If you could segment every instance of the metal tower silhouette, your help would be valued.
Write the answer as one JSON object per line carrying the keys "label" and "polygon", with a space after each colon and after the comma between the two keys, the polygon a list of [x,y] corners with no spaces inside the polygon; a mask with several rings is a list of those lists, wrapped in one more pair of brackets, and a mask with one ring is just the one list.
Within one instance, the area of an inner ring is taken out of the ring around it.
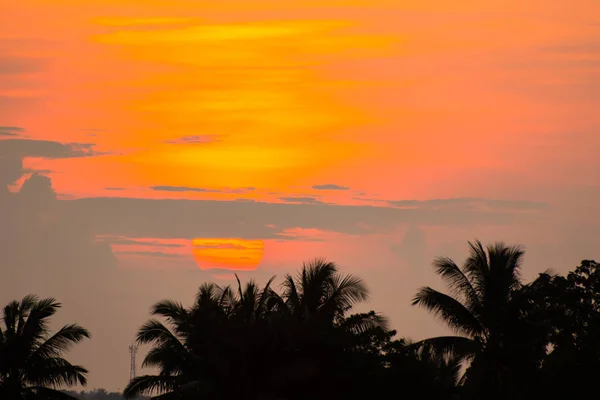
{"label": "metal tower silhouette", "polygon": [[138,350],[138,346],[134,344],[129,345],[130,361],[130,380],[133,380],[136,376],[136,355]]}

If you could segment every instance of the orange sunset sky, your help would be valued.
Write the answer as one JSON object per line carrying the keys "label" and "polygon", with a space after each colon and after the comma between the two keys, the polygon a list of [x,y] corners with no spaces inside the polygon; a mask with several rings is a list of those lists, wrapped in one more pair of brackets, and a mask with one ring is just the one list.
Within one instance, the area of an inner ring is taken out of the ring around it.
{"label": "orange sunset sky", "polygon": [[31,292],[58,298],[65,306],[56,324],[75,321],[91,330],[94,339],[73,352],[73,358],[91,370],[90,386],[115,390],[126,385],[129,371],[127,347],[153,302],[165,297],[190,302],[202,281],[232,284],[233,272],[261,281],[299,269],[303,260],[322,256],[338,262],[342,270],[365,278],[373,293],[369,307],[388,314],[399,333],[417,339],[443,330],[425,311],[412,309],[408,303],[420,285],[441,286],[428,265],[435,254],[464,258],[468,239],[524,244],[528,252],[524,274],[527,279],[548,268],[566,272],[584,258],[600,258],[600,6],[598,0],[545,1],[348,0],[344,1],[188,0],[24,0],[0,3],[0,268],[0,299],[3,303]]}

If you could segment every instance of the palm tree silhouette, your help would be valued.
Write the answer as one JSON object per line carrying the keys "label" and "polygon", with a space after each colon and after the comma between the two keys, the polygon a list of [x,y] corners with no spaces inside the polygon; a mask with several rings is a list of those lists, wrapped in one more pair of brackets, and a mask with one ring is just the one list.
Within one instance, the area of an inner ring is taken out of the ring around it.
{"label": "palm tree silhouette", "polygon": [[386,318],[373,312],[360,314],[347,315],[356,304],[368,300],[369,296],[368,290],[363,280],[351,274],[341,274],[334,263],[318,257],[305,263],[296,277],[288,274],[284,277],[282,295],[273,292],[269,299],[270,307],[278,311],[277,315],[283,331],[291,333],[294,351],[286,355],[286,364],[281,369],[278,379],[287,383],[288,387],[294,387],[295,398],[305,398],[349,397],[352,386],[344,383],[359,377],[364,360],[358,361],[356,340],[358,334],[378,329],[388,331],[388,322]]}
{"label": "palm tree silhouette", "polygon": [[317,258],[304,264],[302,269],[296,277],[288,274],[284,277],[283,292],[279,302],[279,308],[288,312],[299,321],[307,322],[317,319],[329,325],[340,322],[344,317],[357,303],[365,301],[369,298],[368,290],[363,280],[350,274],[344,275],[340,274],[335,263]]}
{"label": "palm tree silhouette", "polygon": [[73,345],[90,336],[87,330],[75,324],[66,325],[52,335],[49,334],[48,321],[62,305],[52,298],[40,299],[33,295],[28,295],[19,302],[13,301],[4,307],[2,320],[3,324],[0,328],[0,399],[72,399],[75,398],[58,390],[62,386],[86,385],[87,370],[80,366],[73,365],[63,358],[63,354]]}
{"label": "palm tree silhouette", "polygon": [[451,259],[444,257],[437,258],[434,262],[436,273],[440,275],[449,287],[451,295],[442,293],[429,287],[422,287],[415,296],[412,304],[422,306],[440,318],[459,335],[432,338],[421,342],[433,354],[455,354],[460,360],[472,362],[465,376],[465,389],[475,398],[494,398],[513,398],[515,387],[515,370],[519,362],[516,348],[525,349],[532,343],[539,348],[544,342],[534,335],[527,335],[529,325],[526,314],[528,298],[524,294],[519,272],[524,253],[520,246],[507,246],[502,243],[493,244],[485,249],[480,242],[469,242],[470,255],[460,269]]}
{"label": "palm tree silhouette", "polygon": [[199,288],[194,305],[187,310],[180,303],[168,300],[161,301],[152,307],[151,314],[156,317],[162,317],[166,323],[154,318],[145,323],[138,332],[136,340],[140,344],[152,344],[152,348],[144,359],[143,365],[159,368],[159,375],[145,375],[133,379],[124,390],[124,397],[133,398],[141,394],[170,394],[179,398],[214,398],[218,392],[221,397],[229,398],[248,389],[242,382],[252,382],[256,371],[251,370],[246,363],[252,359],[245,353],[245,358],[240,356],[249,349],[247,344],[257,337],[252,328],[259,325],[267,318],[266,305],[271,279],[261,291],[252,280],[243,288],[238,278],[238,288],[237,293],[229,286],[223,288],[213,283],[205,283]]}
{"label": "palm tree silhouette", "polygon": [[[131,381],[123,393],[129,399],[141,394],[163,394],[167,393],[184,398],[237,398],[242,396],[249,398],[295,398],[298,387],[317,376],[325,364],[340,355],[343,347],[350,342],[347,334],[353,334],[377,327],[387,329],[387,320],[375,313],[363,314],[347,319],[345,314],[358,302],[368,298],[367,290],[362,280],[351,275],[341,275],[334,264],[323,260],[316,260],[306,264],[296,279],[286,275],[281,296],[270,288],[273,278],[261,289],[252,280],[244,285],[237,278],[237,291],[229,286],[223,288],[211,283],[202,284],[193,307],[185,308],[179,303],[171,301],[158,302],[152,309],[151,314],[164,320],[152,319],[142,326],[136,336],[139,344],[151,344],[152,348],[144,360],[144,365],[158,367],[158,375],[140,376]],[[335,346],[337,352],[327,351]]]}

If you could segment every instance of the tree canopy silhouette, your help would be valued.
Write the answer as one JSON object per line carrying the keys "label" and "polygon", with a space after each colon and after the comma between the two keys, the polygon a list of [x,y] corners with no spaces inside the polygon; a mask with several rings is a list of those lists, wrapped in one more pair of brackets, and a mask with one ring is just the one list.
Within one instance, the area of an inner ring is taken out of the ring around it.
{"label": "tree canopy silhouette", "polygon": [[[285,275],[279,292],[273,288],[274,276],[262,287],[251,281],[223,287],[208,282],[201,285],[191,307],[172,300],[159,301],[151,309],[152,317],[137,330],[137,343],[151,345],[142,365],[156,368],[158,373],[140,376],[130,381],[122,395],[127,398],[231,400],[241,398],[252,400],[358,399],[387,397],[394,392],[427,400],[517,400],[534,398],[557,399],[583,396],[595,389],[595,377],[600,368],[600,264],[587,260],[565,276],[544,272],[529,284],[522,281],[519,274],[524,253],[521,247],[496,243],[485,247],[478,241],[469,243],[470,254],[461,267],[448,257],[435,258],[434,267],[449,288],[448,294],[425,286],[416,293],[412,303],[423,307],[442,319],[456,334],[417,341],[397,337],[384,316],[374,311],[353,313],[355,306],[368,300],[370,294],[363,280],[353,275],[342,274],[334,263],[319,258],[305,263],[296,275]],[[47,324],[61,305],[55,301],[30,295],[6,305],[0,327],[0,399],[86,399],[119,398],[118,394],[99,389],[81,393],[60,391],[63,386],[86,385],[86,370],[63,359],[70,346],[90,337],[87,331],[75,324],[65,326],[51,336]]]}
{"label": "tree canopy silhouette", "polygon": [[90,336],[87,330],[75,324],[65,325],[51,336],[48,327],[48,321],[61,306],[54,298],[40,299],[33,295],[28,295],[20,301],[13,301],[4,307],[2,322],[0,326],[0,399],[23,399],[58,400],[75,398],[57,389],[63,386],[85,385],[87,370],[80,366],[73,365],[63,358],[65,352],[73,345]]}
{"label": "tree canopy silhouette", "polygon": [[437,258],[434,262],[435,270],[447,284],[451,294],[445,294],[429,287],[420,288],[412,304],[422,306],[440,318],[459,335],[427,339],[421,343],[441,355],[451,353],[470,363],[464,378],[465,389],[462,395],[466,398],[495,398],[502,399],[525,398],[527,382],[523,378],[536,377],[546,348],[548,331],[545,326],[537,321],[536,310],[527,294],[531,291],[520,281],[520,269],[524,252],[521,247],[496,243],[485,248],[480,241],[469,242],[470,254],[460,269],[453,260],[446,257]]}
{"label": "tree canopy silhouette", "polygon": [[[281,296],[271,288],[272,278],[261,290],[252,280],[243,287],[239,280],[237,290],[227,287],[222,288],[212,283],[201,285],[195,303],[190,309],[172,301],[163,301],[153,306],[152,315],[164,317],[166,324],[154,318],[141,327],[137,337],[139,343],[153,345],[143,364],[159,367],[159,375],[141,376],[133,380],[123,392],[129,399],[139,394],[167,393],[188,398],[201,395],[207,398],[233,398],[242,395],[247,398],[291,398],[302,396],[301,392],[319,388],[325,390],[322,378],[327,373],[331,382],[331,367],[340,363],[351,334],[376,328],[387,329],[387,320],[374,313],[345,318],[355,304],[368,298],[368,293],[364,282],[355,276],[339,274],[335,264],[322,260],[314,260],[304,265],[297,278],[286,275]],[[305,386],[299,391],[299,382]]]}

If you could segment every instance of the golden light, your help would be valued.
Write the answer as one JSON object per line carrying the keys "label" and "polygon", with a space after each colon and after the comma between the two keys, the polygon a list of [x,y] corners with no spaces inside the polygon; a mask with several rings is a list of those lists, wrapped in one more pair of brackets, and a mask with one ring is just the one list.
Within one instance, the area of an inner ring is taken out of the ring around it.
{"label": "golden light", "polygon": [[213,270],[215,269],[237,271],[252,271],[256,269],[260,263],[262,259],[264,251],[264,243],[260,240],[248,240],[233,238],[198,238],[192,240],[193,255],[198,267],[202,270]]}

